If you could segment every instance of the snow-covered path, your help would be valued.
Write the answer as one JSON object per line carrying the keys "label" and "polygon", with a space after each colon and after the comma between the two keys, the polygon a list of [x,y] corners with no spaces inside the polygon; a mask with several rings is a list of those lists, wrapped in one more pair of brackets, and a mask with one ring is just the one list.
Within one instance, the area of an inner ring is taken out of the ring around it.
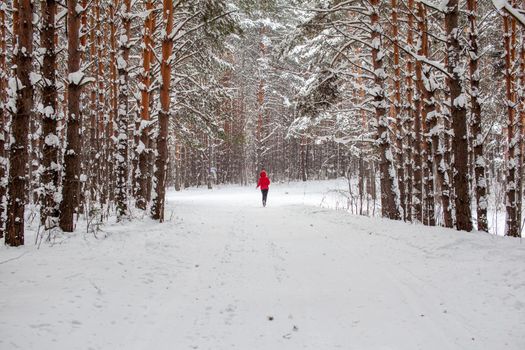
{"label": "snow-covered path", "polygon": [[306,204],[319,204],[319,194],[297,186],[273,186],[268,208],[260,208],[258,193],[251,189],[233,187],[214,191],[194,190],[169,194],[169,221],[161,225],[145,219],[138,224],[112,225],[105,229],[110,233],[104,241],[82,234],[51,247],[1,248],[0,256],[0,349],[237,349],[242,350],[269,349],[403,349],[517,349],[525,349],[525,246],[516,240],[476,233],[471,234],[354,216]]}

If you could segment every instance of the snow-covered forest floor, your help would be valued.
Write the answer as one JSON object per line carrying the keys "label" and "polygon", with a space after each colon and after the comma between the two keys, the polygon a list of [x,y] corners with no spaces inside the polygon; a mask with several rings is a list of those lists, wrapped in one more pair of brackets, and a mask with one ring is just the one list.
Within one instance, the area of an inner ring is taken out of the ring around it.
{"label": "snow-covered forest floor", "polygon": [[260,206],[260,193],[253,188],[231,186],[212,190],[198,189],[169,193],[166,214],[168,221],[162,224],[146,219],[129,223],[104,225],[96,238],[80,228],[74,235],[57,237],[54,244],[43,243],[38,250],[30,233],[26,237],[27,245],[18,248],[0,247],[0,349],[182,349],[240,350],[315,349],[372,349],[437,349],[501,349],[525,349],[525,245],[518,239],[479,233],[471,233],[357,216],[319,206],[338,206],[339,199],[325,195],[335,186],[344,186],[343,182],[308,183],[275,184],[271,187],[267,209]]}

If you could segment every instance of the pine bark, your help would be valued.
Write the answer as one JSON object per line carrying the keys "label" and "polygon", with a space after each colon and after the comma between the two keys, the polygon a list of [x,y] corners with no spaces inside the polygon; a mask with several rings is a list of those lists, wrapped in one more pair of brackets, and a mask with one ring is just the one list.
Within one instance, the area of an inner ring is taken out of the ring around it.
{"label": "pine bark", "polygon": [[158,122],[159,126],[159,133],[157,141],[157,151],[154,188],[154,193],[152,212],[152,219],[164,222],[165,197],[166,187],[166,176],[168,161],[168,130],[170,111],[170,98],[171,72],[170,57],[172,53],[173,45],[173,40],[171,36],[173,28],[174,9],[172,0],[163,0],[163,24],[165,24],[164,36],[162,40],[161,75],[161,81],[160,98],[161,108],[159,112]]}
{"label": "pine bark", "polygon": [[120,50],[117,64],[119,79],[119,97],[118,95],[119,104],[117,114],[117,126],[116,187],[115,201],[117,214],[117,220],[120,220],[128,215],[127,197],[128,191],[128,175],[129,171],[128,162],[128,122],[129,105],[128,101],[129,95],[129,59],[131,43],[131,0],[124,0],[120,8],[123,30],[119,40],[120,46]]}
{"label": "pine bark", "polygon": [[10,97],[15,99],[16,110],[12,110],[11,135],[14,139],[11,143],[9,158],[9,183],[7,207],[7,217],[5,237],[5,244],[12,246],[24,245],[24,214],[26,199],[28,156],[28,149],[29,145],[28,138],[30,131],[30,118],[33,106],[33,97],[34,89],[29,75],[32,69],[33,35],[33,5],[31,0],[19,0],[16,4],[16,9],[14,22],[14,29],[16,52],[14,60],[16,65],[15,76],[17,91],[12,93],[17,95]]}
{"label": "pine bark", "polygon": [[512,18],[504,12],[503,17],[505,57],[505,78],[506,88],[507,110],[507,166],[506,189],[506,235],[516,237],[520,236],[520,224],[517,220],[516,199],[516,140],[515,121],[516,123],[515,108],[516,104],[515,97],[514,77],[512,72],[513,66],[513,59],[512,54],[515,43],[515,36],[511,34]]}
{"label": "pine bark", "polygon": [[89,135],[89,146],[88,183],[90,196],[90,203],[95,204],[97,199],[98,175],[97,157],[99,156],[97,128],[98,130],[98,108],[97,93],[99,77],[96,63],[97,55],[97,18],[96,14],[99,6],[98,0],[93,3],[93,9],[92,14],[90,17],[90,30],[89,34],[90,40],[89,46],[90,57],[95,61],[91,69],[91,71],[96,83],[90,87]]}
{"label": "pine bark", "polygon": [[[404,125],[404,129],[407,130],[406,136],[407,152],[405,159],[405,176],[404,180],[407,186],[406,193],[406,204],[405,221],[412,221],[414,217],[414,180],[415,176],[414,171],[414,154],[413,150],[415,145],[414,134],[413,129],[416,112],[415,103],[415,91],[414,76],[415,72],[414,62],[411,57],[407,57],[406,62],[406,78],[405,82],[406,90],[406,102],[404,108],[407,117]],[[413,50],[414,46],[414,10],[414,0],[408,0],[407,7],[408,7],[407,24],[407,44],[409,48]]]}
{"label": "pine bark", "polygon": [[[422,198],[424,205],[422,209],[422,222],[426,225],[435,226],[433,166],[432,149],[432,139],[430,133],[436,125],[436,102],[434,96],[437,84],[435,80],[430,67],[419,62],[416,66],[416,72],[418,80],[421,113],[420,120],[421,124],[420,135],[420,144],[419,148],[420,154],[420,162],[422,181]],[[426,15],[426,9],[422,3],[418,3],[418,25],[420,37],[419,44],[420,46],[418,54],[422,57],[430,58],[428,38],[428,29]]]}
{"label": "pine bark", "polygon": [[6,11],[8,7],[4,4],[0,4],[0,238],[4,237],[5,223],[7,184],[7,169],[8,165],[6,147],[6,142],[8,135],[7,125],[8,121],[7,109],[5,105],[7,100],[7,83],[8,79],[7,56],[7,16]]}
{"label": "pine bark", "polygon": [[102,208],[106,203],[108,196],[108,163],[106,162],[108,150],[107,147],[108,143],[105,139],[106,131],[108,127],[108,116],[106,110],[106,105],[107,101],[105,88],[106,86],[104,77],[105,71],[104,58],[106,55],[106,41],[103,36],[104,20],[102,16],[100,0],[96,0],[95,5],[96,29],[97,61],[96,74],[97,96],[97,110],[96,110],[98,125],[96,139],[97,137],[97,153],[100,164],[97,173],[97,182],[100,186],[99,193],[99,201]]}
{"label": "pine bark", "polygon": [[107,174],[108,198],[111,203],[115,198],[115,188],[116,182],[114,161],[116,145],[114,140],[116,140],[118,135],[115,132],[114,123],[116,122],[118,109],[118,96],[117,65],[117,34],[116,11],[117,2],[112,2],[108,4],[109,16],[109,33],[110,35],[108,39],[109,49],[109,84],[109,109],[105,138],[106,146]]}
{"label": "pine bark", "polygon": [[522,215],[523,203],[525,170],[524,166],[525,158],[525,31],[522,30],[521,36],[520,57],[520,85],[521,89],[520,104],[521,108],[520,109],[518,124],[519,134],[518,141],[519,157],[517,173],[518,171],[517,192],[517,221],[520,225],[520,229],[523,229],[523,219]]}
{"label": "pine bark", "polygon": [[471,110],[472,128],[471,126],[472,137],[474,141],[473,148],[476,189],[475,189],[477,209],[477,224],[478,230],[488,232],[488,228],[487,209],[488,205],[487,192],[487,183],[485,167],[485,160],[483,154],[483,136],[481,126],[481,107],[479,99],[480,97],[480,81],[478,43],[477,12],[477,0],[467,0],[467,6],[469,26],[469,54],[470,58],[469,63],[470,85],[471,91]]}
{"label": "pine bark", "polygon": [[[415,64],[415,72],[417,92],[414,97],[415,112],[414,117],[414,136],[413,151],[414,156],[413,160],[414,172],[414,188],[413,211],[415,220],[422,223],[424,222],[423,199],[424,188],[423,179],[423,146],[422,121],[425,110],[423,105],[425,97],[425,90],[423,82],[423,66],[422,61],[418,59]],[[421,20],[418,11],[422,5],[418,3],[417,7],[409,8],[413,11],[418,14],[417,20],[418,26],[418,56],[424,56],[424,46],[421,41],[424,37],[424,33],[421,32]]]}
{"label": "pine bark", "polygon": [[146,10],[148,14],[145,20],[144,26],[143,43],[144,44],[142,62],[143,65],[141,75],[141,107],[140,111],[141,117],[141,123],[139,128],[140,138],[140,142],[137,147],[138,165],[139,168],[137,172],[138,182],[136,205],[138,209],[146,210],[147,204],[148,181],[150,145],[151,142],[149,134],[151,129],[150,124],[151,115],[150,111],[151,91],[150,93],[151,83],[151,67],[153,56],[153,35],[155,27],[155,17],[153,12],[154,6],[153,2],[150,0],[146,2]]}
{"label": "pine bark", "polygon": [[68,71],[69,75],[67,88],[68,98],[67,104],[68,110],[66,126],[67,130],[66,137],[67,142],[64,157],[64,175],[63,182],[62,201],[60,205],[60,228],[65,232],[74,232],[74,215],[78,212],[78,208],[80,204],[80,198],[81,148],[80,127],[81,121],[80,108],[81,88],[82,80],[74,79],[74,74],[79,74],[81,61],[80,40],[80,33],[81,13],[77,12],[78,0],[68,0],[67,5],[68,53]]}
{"label": "pine bark", "polygon": [[388,128],[388,119],[386,114],[387,108],[387,101],[385,95],[385,84],[386,74],[383,67],[383,62],[384,54],[381,41],[382,31],[379,20],[379,0],[370,0],[370,11],[372,54],[372,63],[374,70],[374,106],[377,123],[377,141],[380,159],[381,185],[381,193],[382,215],[387,218],[397,220],[401,219],[399,208],[399,191],[393,162],[394,162]]}
{"label": "pine bark", "polygon": [[58,104],[58,95],[56,83],[56,76],[57,60],[55,44],[55,37],[56,33],[55,24],[57,5],[56,0],[43,0],[41,3],[41,16],[42,20],[41,37],[41,45],[44,50],[43,64],[41,68],[43,79],[42,97],[43,111],[42,117],[43,127],[43,157],[42,161],[43,171],[41,179],[44,191],[42,198],[41,218],[41,222],[46,230],[58,226],[59,208],[59,203],[56,194],[59,189],[59,184],[60,170],[58,164],[60,163],[59,158],[60,143],[57,130]]}
{"label": "pine bark", "polygon": [[454,166],[453,170],[454,176],[455,201],[456,213],[456,226],[457,230],[472,231],[472,221],[470,204],[468,162],[467,116],[465,96],[461,81],[461,77],[457,68],[460,64],[460,58],[461,48],[459,40],[460,30],[458,22],[459,13],[458,0],[449,0],[447,6],[445,17],[445,26],[447,38],[447,70],[450,76],[449,82],[452,127],[454,131],[454,136],[452,142],[452,146],[454,157]]}
{"label": "pine bark", "polygon": [[399,41],[398,5],[397,0],[391,0],[392,14],[392,30],[393,48],[394,88],[394,101],[393,116],[396,122],[395,126],[396,148],[396,163],[398,183],[400,194],[400,203],[403,213],[403,219],[407,221],[406,189],[404,159],[404,153],[407,151],[403,144],[405,136],[404,124],[402,116],[401,82],[402,78],[401,74]]}

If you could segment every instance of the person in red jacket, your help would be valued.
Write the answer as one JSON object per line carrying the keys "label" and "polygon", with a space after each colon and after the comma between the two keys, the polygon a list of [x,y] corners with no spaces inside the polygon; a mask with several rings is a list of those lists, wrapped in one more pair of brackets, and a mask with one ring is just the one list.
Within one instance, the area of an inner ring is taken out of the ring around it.
{"label": "person in red jacket", "polygon": [[259,180],[257,185],[256,188],[260,187],[262,194],[262,201],[264,208],[266,205],[267,197],[269,189],[270,181],[270,180],[267,175],[266,170],[263,168],[261,171]]}

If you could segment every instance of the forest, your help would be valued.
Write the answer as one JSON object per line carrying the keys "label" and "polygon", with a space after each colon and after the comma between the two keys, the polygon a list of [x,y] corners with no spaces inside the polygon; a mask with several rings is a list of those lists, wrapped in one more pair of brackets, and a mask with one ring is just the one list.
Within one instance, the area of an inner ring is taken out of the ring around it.
{"label": "forest", "polygon": [[491,232],[499,215],[504,215],[505,236],[521,237],[523,228],[525,121],[525,9],[520,1],[490,0],[162,0],[1,0],[0,9],[0,234],[9,246],[23,245],[26,221],[37,222],[40,241],[59,233],[75,232],[78,221],[87,221],[95,227],[109,221],[132,221],[144,214],[162,223],[165,219],[166,190],[204,186],[208,188],[224,184],[254,185],[261,167],[267,169],[274,182],[301,181],[347,178],[347,209],[356,214],[470,231]]}
{"label": "forest", "polygon": [[0,349],[53,350],[333,350],[525,350],[524,188],[525,122],[525,1],[505,0],[0,0]]}

